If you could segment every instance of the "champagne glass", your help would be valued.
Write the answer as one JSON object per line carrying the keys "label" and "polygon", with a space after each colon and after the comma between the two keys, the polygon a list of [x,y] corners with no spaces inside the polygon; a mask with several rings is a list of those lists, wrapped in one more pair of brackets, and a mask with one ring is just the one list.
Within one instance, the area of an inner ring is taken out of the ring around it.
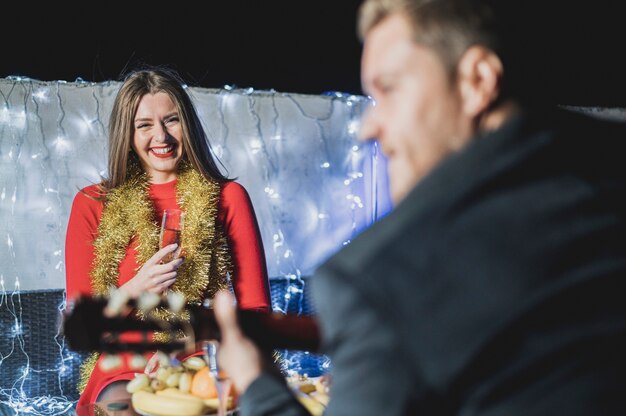
{"label": "champagne glass", "polygon": [[161,248],[174,243],[178,243],[178,248],[173,252],[168,254],[162,259],[162,263],[167,263],[179,257],[181,252],[181,244],[180,246],[181,235],[184,225],[184,212],[179,209],[164,209],[160,233],[159,247]]}
{"label": "champagne glass", "polygon": [[202,346],[204,354],[204,357],[209,367],[209,370],[215,379],[218,396],[218,409],[217,416],[226,416],[227,414],[228,402],[232,385],[232,381],[221,372],[217,364],[217,354],[219,343],[217,340],[209,340],[207,341],[203,341]]}

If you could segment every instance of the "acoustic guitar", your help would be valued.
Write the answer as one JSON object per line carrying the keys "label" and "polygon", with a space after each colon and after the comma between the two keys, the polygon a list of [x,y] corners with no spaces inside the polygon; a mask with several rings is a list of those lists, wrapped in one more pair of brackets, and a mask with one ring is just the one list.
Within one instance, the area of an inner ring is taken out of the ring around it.
{"label": "acoustic guitar", "polygon": [[[142,352],[158,350],[168,353],[178,351],[191,354],[199,341],[210,340],[220,340],[220,332],[211,306],[190,304],[185,306],[170,318],[164,319],[154,312],[158,310],[173,310],[167,298],[161,298],[148,310],[142,310],[142,314],[136,313],[141,306],[141,302],[134,300],[126,300],[121,313],[107,313],[112,298],[83,296],[78,298],[63,314],[62,331],[70,349],[79,352],[99,352],[113,354],[124,351]],[[238,320],[243,332],[263,350],[269,351],[276,349],[300,350],[315,353],[319,352],[320,342],[319,328],[315,316],[286,314],[277,312],[262,312],[237,309]],[[167,334],[170,341],[158,341],[149,335],[156,331]],[[122,337],[122,333],[140,333],[139,337]],[[129,338],[138,340],[129,342]]]}

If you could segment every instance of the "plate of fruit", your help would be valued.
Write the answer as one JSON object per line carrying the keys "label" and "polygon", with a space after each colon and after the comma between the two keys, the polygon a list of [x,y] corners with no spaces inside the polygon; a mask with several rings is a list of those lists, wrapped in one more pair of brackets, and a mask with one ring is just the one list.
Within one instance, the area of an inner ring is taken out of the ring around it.
{"label": "plate of fruit", "polygon": [[[131,395],[132,406],[137,413],[146,416],[200,416],[217,414],[218,404],[218,398],[217,381],[207,365],[205,360],[198,356],[191,356],[179,363],[173,364],[163,358],[157,366],[148,367],[143,373],[137,373],[133,379],[127,385],[127,390]],[[229,393],[227,407],[230,416],[236,414],[236,392],[231,388]]]}

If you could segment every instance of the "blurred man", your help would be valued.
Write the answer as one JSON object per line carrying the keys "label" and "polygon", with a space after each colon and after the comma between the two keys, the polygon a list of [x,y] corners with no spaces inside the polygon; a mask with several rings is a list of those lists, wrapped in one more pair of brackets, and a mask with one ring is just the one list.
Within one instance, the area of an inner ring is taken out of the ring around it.
{"label": "blurred man", "polygon": [[[377,139],[386,156],[394,210],[322,265],[311,281],[325,352],[333,362],[329,415],[599,415],[626,414],[624,387],[626,336],[626,129],[617,123],[604,122],[554,107],[546,85],[530,69],[549,65],[527,34],[538,28],[521,13],[530,3],[480,0],[366,0],[359,11],[359,31],[364,42],[361,69],[363,88],[376,101],[363,118],[362,139]],[[219,360],[241,394],[241,415],[306,415],[280,379],[263,370],[263,356],[237,325],[231,296],[220,292],[215,309],[224,335]]]}

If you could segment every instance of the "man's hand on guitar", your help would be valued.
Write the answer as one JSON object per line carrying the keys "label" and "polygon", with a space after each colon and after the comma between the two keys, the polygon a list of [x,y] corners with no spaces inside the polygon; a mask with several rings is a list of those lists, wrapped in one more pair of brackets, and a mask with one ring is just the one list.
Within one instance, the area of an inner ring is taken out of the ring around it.
{"label": "man's hand on guitar", "polygon": [[262,373],[263,360],[261,351],[257,347],[249,338],[245,336],[240,327],[237,318],[235,299],[229,291],[224,290],[217,293],[214,300],[214,313],[221,332],[221,340],[218,352],[218,362],[220,367],[232,380],[237,391],[243,393],[251,383]]}

